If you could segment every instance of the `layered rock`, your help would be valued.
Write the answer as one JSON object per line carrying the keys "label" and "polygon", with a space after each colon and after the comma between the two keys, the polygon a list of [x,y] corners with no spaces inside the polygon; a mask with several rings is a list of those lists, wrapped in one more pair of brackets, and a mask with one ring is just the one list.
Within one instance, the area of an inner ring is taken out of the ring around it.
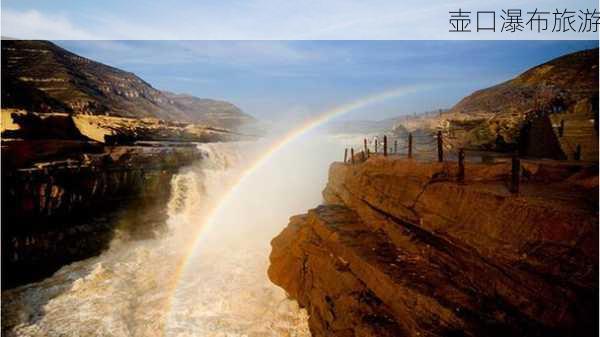
{"label": "layered rock", "polygon": [[205,158],[195,143],[239,140],[243,137],[230,131],[201,125],[146,119],[54,113],[41,114],[17,110],[2,110],[2,287],[6,288],[37,280],[50,275],[64,264],[99,254],[106,249],[117,231],[130,238],[145,238],[157,235],[166,229],[167,206],[170,196],[172,176],[181,169]]}
{"label": "layered rock", "polygon": [[39,113],[13,109],[2,109],[2,287],[9,287],[36,280],[49,275],[65,264],[101,253],[108,245],[117,231],[137,239],[155,235],[165,229],[166,205],[170,197],[171,178],[181,168],[202,159],[202,154],[193,142],[212,142],[238,140],[244,137],[233,132],[204,125],[165,121],[152,118],[139,119],[122,117],[87,115],[55,112]]}
{"label": "layered rock", "polygon": [[[4,288],[36,280],[49,275],[65,264],[98,254],[107,248],[117,230],[133,238],[151,237],[165,229],[166,205],[170,197],[171,178],[180,168],[202,159],[202,153],[194,146],[103,146],[91,143],[70,141],[68,147],[45,140],[35,141],[3,142],[2,151],[3,164],[2,179],[2,284]],[[35,163],[23,166],[27,162],[12,159],[20,154],[31,160],[38,158]],[[38,161],[45,155],[48,161]]]}
{"label": "layered rock", "polygon": [[150,237],[165,228],[166,206],[170,196],[171,178],[181,168],[203,159],[195,143],[231,141],[249,138],[231,130],[250,124],[254,119],[229,102],[204,99],[157,90],[134,74],[81,57],[46,41],[2,40],[2,47],[2,287],[6,288],[43,278],[67,263],[98,254],[106,248],[116,232],[138,238]]}
{"label": "layered rock", "polygon": [[148,146],[169,146],[173,147],[194,146],[191,142],[218,142],[253,139],[254,137],[236,133],[226,129],[221,129],[199,124],[172,122],[150,118],[141,119],[118,117],[86,115],[73,115],[65,113],[37,113],[14,109],[1,109],[2,118],[1,135],[3,142],[2,152],[3,168],[9,169],[22,168],[32,165],[38,162],[79,158],[87,152],[95,153],[104,151],[103,145]]}
{"label": "layered rock", "polygon": [[287,228],[273,240],[269,277],[308,310],[313,336],[585,336],[597,332],[598,252],[597,167],[576,166],[549,162],[523,162],[521,192],[517,195],[509,193],[506,184],[510,170],[509,163],[480,164],[467,163],[465,183],[457,183],[456,163],[423,163],[395,158],[372,157],[364,163],[353,165],[335,163],[331,166],[329,182],[324,192],[325,203],[303,215],[292,217]]}

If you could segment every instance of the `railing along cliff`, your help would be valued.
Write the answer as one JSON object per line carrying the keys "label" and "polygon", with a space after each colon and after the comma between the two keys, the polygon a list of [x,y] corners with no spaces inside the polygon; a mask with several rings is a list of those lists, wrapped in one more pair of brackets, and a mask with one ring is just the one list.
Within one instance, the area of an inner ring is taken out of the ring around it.
{"label": "railing along cliff", "polygon": [[[437,153],[437,162],[445,162],[445,154],[450,152],[445,146],[442,132],[438,131],[435,137],[420,136],[416,137],[411,133],[408,134],[406,145],[398,148],[398,139],[394,140],[393,147],[388,147],[388,139],[387,135],[383,135],[383,146],[380,152],[379,150],[379,140],[375,137],[373,141],[374,151],[371,152],[368,139],[364,137],[363,144],[363,151],[356,153],[353,147],[345,148],[344,155],[344,163],[353,165],[364,162],[372,156],[399,156],[404,154],[409,159],[413,159],[415,152],[415,145],[420,146],[421,152],[428,154]],[[511,155],[511,163],[510,184],[509,189],[511,193],[519,193],[521,170],[521,159],[516,151]],[[465,182],[465,169],[466,149],[460,148],[456,153],[458,169],[457,180],[460,184]],[[348,159],[348,152],[351,154]]]}

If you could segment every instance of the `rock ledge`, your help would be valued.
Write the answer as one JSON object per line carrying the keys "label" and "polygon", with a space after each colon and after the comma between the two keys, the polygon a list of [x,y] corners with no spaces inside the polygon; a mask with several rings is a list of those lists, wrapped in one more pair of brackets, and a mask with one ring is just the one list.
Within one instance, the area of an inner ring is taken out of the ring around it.
{"label": "rock ledge", "polygon": [[524,161],[522,190],[519,195],[511,195],[506,188],[510,163],[482,164],[468,163],[465,183],[456,182],[456,163],[425,163],[395,158],[374,157],[358,165],[332,164],[328,184],[323,193],[326,203],[304,214],[292,217],[286,229],[272,241],[271,265],[268,272],[272,281],[283,288],[309,312],[311,330],[314,336],[583,336],[597,332],[598,259],[597,167],[564,163]]}

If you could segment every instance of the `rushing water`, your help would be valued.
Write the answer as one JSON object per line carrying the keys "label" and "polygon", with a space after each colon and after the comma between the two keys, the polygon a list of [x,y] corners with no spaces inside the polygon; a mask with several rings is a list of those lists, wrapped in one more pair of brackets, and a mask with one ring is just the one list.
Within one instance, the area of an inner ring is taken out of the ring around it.
{"label": "rushing water", "polygon": [[[281,151],[241,182],[219,213],[212,213],[217,203],[235,183],[259,152],[257,144],[239,143],[199,145],[209,156],[197,165],[183,169],[171,181],[171,199],[167,205],[169,233],[154,239],[131,241],[117,237],[108,250],[99,256],[66,266],[44,281],[2,292],[2,325],[5,336],[308,336],[307,314],[279,288],[270,283],[266,275],[270,239],[285,226],[290,215],[302,212],[320,202],[320,191],[325,184],[328,164],[341,155],[338,147],[324,141],[299,141]],[[212,224],[198,232],[210,213]],[[322,154],[322,158],[310,158],[315,153]],[[195,237],[200,232],[200,241]]]}

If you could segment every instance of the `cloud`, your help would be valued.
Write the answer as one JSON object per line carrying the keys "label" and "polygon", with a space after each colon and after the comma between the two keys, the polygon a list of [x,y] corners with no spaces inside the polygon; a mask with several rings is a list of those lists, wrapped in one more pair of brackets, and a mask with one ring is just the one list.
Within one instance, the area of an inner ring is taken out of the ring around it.
{"label": "cloud", "polygon": [[[476,0],[428,1],[418,0],[327,0],[304,0],[290,1],[268,0],[200,1],[192,0],[162,1],[140,3],[114,0],[75,2],[71,0],[52,0],[54,1],[2,3],[2,29],[4,35],[12,35],[23,38],[58,39],[156,39],[179,40],[185,39],[222,40],[248,39],[252,40],[327,39],[557,39],[597,39],[593,33],[562,34],[529,32],[517,35],[494,33],[453,34],[448,32],[448,11],[460,8],[471,10],[494,10],[498,12],[503,8],[542,8],[548,11],[565,5],[559,0],[532,0],[525,6],[517,0],[489,0],[484,4]],[[597,0],[571,0],[569,9],[597,8]]]}
{"label": "cloud", "polygon": [[17,11],[3,8],[1,15],[2,20],[1,27],[3,36],[22,39],[41,39],[51,37],[54,39],[92,39],[93,35],[78,27],[75,27],[66,17],[58,15],[54,16],[47,15],[35,10]]}
{"label": "cloud", "polygon": [[200,63],[214,65],[224,65],[238,67],[269,66],[295,66],[322,61],[326,59],[323,50],[310,49],[298,43],[283,41],[121,41],[115,40],[111,41],[57,41],[60,45],[84,56],[111,64],[131,65],[169,65]]}

